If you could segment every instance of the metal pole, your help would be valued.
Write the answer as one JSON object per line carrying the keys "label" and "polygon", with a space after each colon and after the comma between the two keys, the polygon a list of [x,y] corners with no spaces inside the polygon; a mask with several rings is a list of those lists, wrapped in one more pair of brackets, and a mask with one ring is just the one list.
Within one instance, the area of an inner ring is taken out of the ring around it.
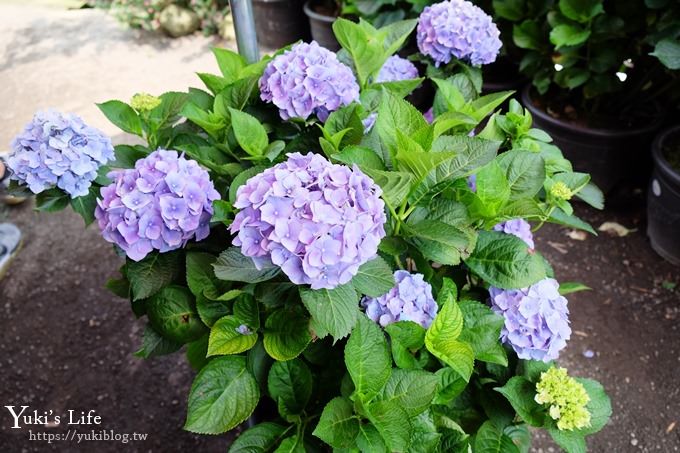
{"label": "metal pole", "polygon": [[238,49],[239,53],[251,64],[259,60],[259,52],[256,34],[251,0],[230,0],[231,12],[233,19]]}

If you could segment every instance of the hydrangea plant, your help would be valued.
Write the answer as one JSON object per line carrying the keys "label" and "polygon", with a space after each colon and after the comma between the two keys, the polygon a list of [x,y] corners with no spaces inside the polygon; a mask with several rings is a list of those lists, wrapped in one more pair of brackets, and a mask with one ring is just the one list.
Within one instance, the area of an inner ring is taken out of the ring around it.
{"label": "hydrangea plant", "polygon": [[[533,241],[532,230],[549,221],[593,232],[590,226],[573,215],[572,197],[601,208],[602,196],[586,174],[575,173],[545,132],[532,128],[531,116],[512,100],[506,113],[497,110],[512,93],[478,96],[453,77],[435,77],[438,91],[431,121],[404,99],[423,78],[383,82],[381,70],[416,28],[416,21],[397,22],[379,30],[367,23],[339,20],[333,25],[343,49],[338,57],[309,43],[311,61],[320,56],[338,71],[328,75],[356,88],[358,95],[329,105],[318,95],[339,95],[312,80],[295,94],[271,91],[291,72],[298,75],[301,63],[293,48],[250,65],[230,50],[214,49],[221,74],[198,74],[207,88],[134,99],[131,106],[119,100],[99,104],[105,115],[123,130],[142,138],[147,145],[116,145],[115,159],[100,168],[89,193],[72,201],[87,222],[98,219],[105,236],[126,259],[119,277],[106,285],[117,294],[130,300],[134,315],[148,319],[138,356],[148,358],[182,350],[197,374],[189,396],[185,430],[216,435],[231,430],[252,416],[254,425],[240,433],[229,452],[273,451],[430,452],[529,452],[529,426],[546,429],[567,452],[585,451],[585,436],[599,431],[607,422],[612,407],[601,385],[591,380],[568,377],[553,364],[570,335],[566,295],[580,285],[560,284]],[[38,198],[38,208],[56,210],[70,201],[64,192]],[[305,105],[301,113],[282,115],[281,109]],[[367,131],[363,122],[374,113],[375,125]],[[316,62],[303,75],[327,69]],[[272,100],[287,95],[283,105]]]}

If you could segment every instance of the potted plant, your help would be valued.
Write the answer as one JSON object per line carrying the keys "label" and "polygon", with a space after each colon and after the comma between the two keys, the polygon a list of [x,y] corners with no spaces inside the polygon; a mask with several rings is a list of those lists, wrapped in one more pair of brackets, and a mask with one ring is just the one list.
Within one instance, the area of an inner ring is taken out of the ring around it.
{"label": "potted plant", "polygon": [[523,50],[519,69],[533,81],[522,93],[522,101],[534,117],[537,125],[549,132],[578,170],[588,171],[604,190],[610,190],[623,180],[640,175],[646,177],[645,169],[650,163],[648,145],[663,119],[663,113],[677,86],[677,77],[664,68],[659,59],[664,54],[658,50],[675,39],[678,5],[673,2],[644,2],[640,0],[613,2],[598,0],[575,2],[565,0],[553,3],[538,1],[517,2],[501,0],[493,3],[497,16],[512,23],[512,38],[516,47]]}
{"label": "potted plant", "polygon": [[648,192],[647,215],[648,224],[647,230],[652,246],[657,253],[672,263],[680,266],[680,241],[678,235],[680,227],[680,127],[676,126],[659,134],[652,146],[652,154],[654,162],[654,168]]}
{"label": "potted plant", "polygon": [[308,40],[310,35],[309,24],[303,13],[304,0],[252,0],[258,43],[268,49],[275,49],[280,48],[300,40]]}
{"label": "potted plant", "polygon": [[546,429],[567,452],[585,451],[585,437],[602,429],[612,412],[609,399],[597,381],[572,377],[554,363],[570,336],[566,295],[580,286],[558,283],[548,262],[536,251],[529,222],[558,222],[593,231],[573,214],[570,200],[576,196],[600,205],[586,174],[575,173],[545,133],[531,127],[531,116],[513,101],[507,114],[493,111],[510,93],[465,99],[454,81],[439,80],[440,103],[432,123],[403,98],[420,80],[376,81],[383,67],[413,31],[414,22],[396,23],[383,30],[339,19],[334,27],[352,68],[316,43],[302,43],[251,65],[230,50],[214,50],[222,75],[200,75],[208,91],[197,89],[99,104],[104,114],[124,131],[140,136],[146,145],[111,145],[110,140],[75,117],[52,113],[37,116],[15,140],[8,163],[15,186],[38,193],[37,208],[52,211],[71,205],[89,223],[94,222],[125,260],[119,277],[106,286],[129,301],[136,316],[149,320],[138,355],[147,358],[183,350],[197,374],[188,397],[187,431],[218,435],[243,423],[261,404],[276,408],[243,432],[230,447],[230,453],[262,450],[323,452],[343,449],[372,452],[528,451],[531,439],[527,425]]}

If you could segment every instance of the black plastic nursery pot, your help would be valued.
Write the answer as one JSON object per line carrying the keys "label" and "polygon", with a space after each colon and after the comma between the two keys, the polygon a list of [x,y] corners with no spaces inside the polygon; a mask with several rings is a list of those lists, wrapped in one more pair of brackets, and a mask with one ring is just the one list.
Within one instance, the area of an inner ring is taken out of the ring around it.
{"label": "black plastic nursery pot", "polygon": [[338,16],[330,16],[320,13],[316,8],[317,2],[310,0],[304,4],[304,11],[308,18],[312,39],[316,41],[319,45],[333,51],[338,51],[341,47],[333,32],[332,26],[337,17]]}
{"label": "black plastic nursery pot", "polygon": [[650,123],[640,127],[621,129],[599,129],[580,126],[553,117],[542,109],[536,106],[531,97],[531,86],[527,85],[522,91],[521,99],[523,104],[532,114],[535,127],[543,129],[553,138],[554,144],[560,148],[567,159],[571,161],[575,171],[590,173],[594,182],[606,193],[611,192],[613,188],[623,182],[642,177],[646,180],[652,167],[649,149],[655,133],[661,125],[664,118],[660,115]]}
{"label": "black plastic nursery pot", "polygon": [[654,167],[648,191],[647,206],[648,219],[647,232],[653,249],[667,261],[680,266],[680,170],[673,168],[667,159],[667,152],[671,152],[671,147],[680,155],[680,125],[660,133],[652,145],[652,154]]}
{"label": "black plastic nursery pot", "polygon": [[309,23],[303,12],[304,0],[252,0],[255,19],[256,31],[259,44],[264,47],[274,49],[280,48],[299,40],[308,40],[310,36]]}

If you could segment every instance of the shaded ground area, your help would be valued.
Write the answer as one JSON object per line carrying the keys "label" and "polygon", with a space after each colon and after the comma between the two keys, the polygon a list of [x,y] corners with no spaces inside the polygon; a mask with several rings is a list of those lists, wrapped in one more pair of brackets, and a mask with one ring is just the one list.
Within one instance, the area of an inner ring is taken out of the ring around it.
{"label": "shaded ground area", "polygon": [[[3,408],[0,417],[0,451],[142,451],[225,451],[229,437],[194,436],[181,430],[186,410],[186,399],[193,374],[180,355],[146,361],[132,357],[141,340],[142,323],[134,321],[128,305],[102,288],[105,281],[115,274],[119,260],[93,227],[84,231],[81,218],[72,213],[38,214],[27,204],[5,212],[26,234],[24,247],[0,286],[0,404],[31,405],[31,410],[80,411],[96,410],[103,420],[100,428],[120,433],[148,433],[148,440],[139,443],[53,444],[28,440],[29,428],[10,430],[11,418]],[[567,229],[549,225],[538,234],[538,246],[554,265],[558,280],[583,282],[595,290],[569,296],[574,334],[561,363],[574,374],[601,380],[614,400],[614,416],[610,424],[590,441],[590,452],[680,452],[680,334],[680,270],[662,261],[649,247],[644,231],[643,210],[580,212],[597,227],[607,219],[639,230],[624,238],[602,235],[579,241],[566,236]],[[53,106],[80,114],[90,123],[113,135],[117,133],[92,103],[114,98],[127,99],[139,90],[154,93],[196,85],[195,71],[216,72],[209,48],[214,42],[199,36],[172,41],[122,29],[101,11],[64,11],[2,3],[0,7],[0,101],[7,107],[0,112],[0,150],[38,109]],[[558,451],[545,438],[538,436],[535,452]],[[33,432],[65,433],[65,427],[51,428],[36,427]]]}

